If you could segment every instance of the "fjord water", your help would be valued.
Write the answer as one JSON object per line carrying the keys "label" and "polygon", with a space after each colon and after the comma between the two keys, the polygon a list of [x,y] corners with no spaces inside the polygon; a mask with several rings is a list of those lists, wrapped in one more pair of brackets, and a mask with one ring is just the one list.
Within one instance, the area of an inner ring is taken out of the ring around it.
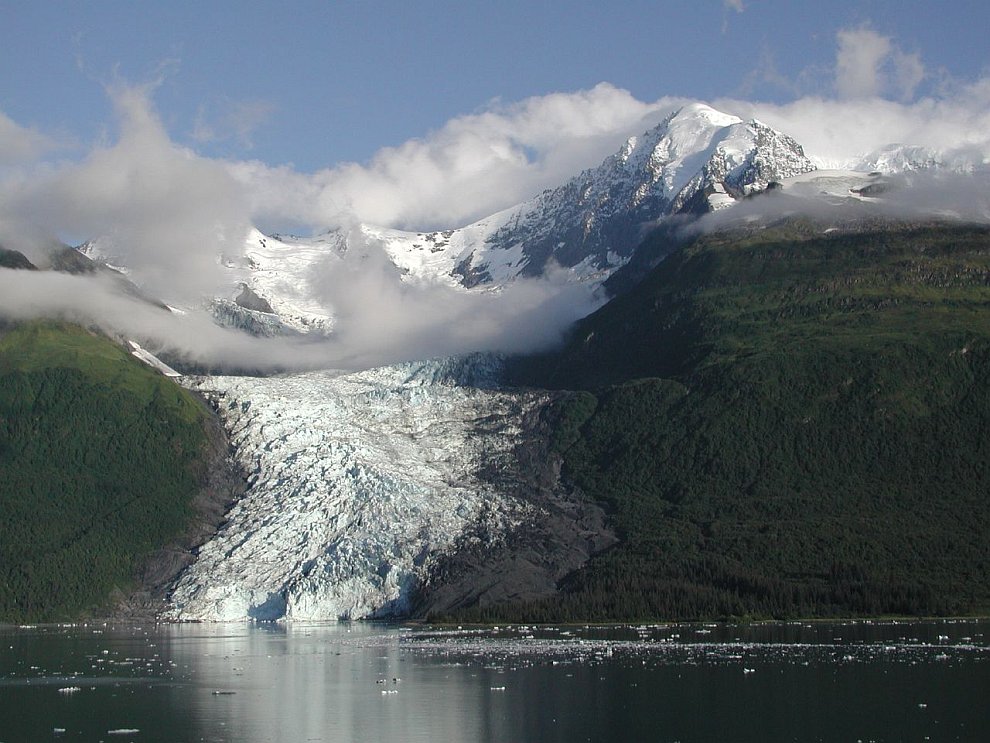
{"label": "fjord water", "polygon": [[925,623],[694,625],[436,630],[372,624],[199,624],[132,626],[79,625],[0,628],[0,743],[58,740],[287,742],[322,741],[829,741],[990,740],[990,622],[948,621]]}

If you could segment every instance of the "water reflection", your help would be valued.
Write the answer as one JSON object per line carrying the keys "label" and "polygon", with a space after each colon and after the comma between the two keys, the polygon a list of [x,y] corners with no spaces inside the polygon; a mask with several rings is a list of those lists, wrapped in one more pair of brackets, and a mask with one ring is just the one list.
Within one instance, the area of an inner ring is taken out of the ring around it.
{"label": "water reflection", "polygon": [[0,743],[47,740],[224,741],[475,741],[926,740],[990,740],[990,713],[984,700],[990,687],[989,625],[979,622],[786,624],[732,626],[678,625],[647,627],[471,630],[434,632],[379,625],[180,625],[176,626],[0,628]]}
{"label": "water reflection", "polygon": [[[347,627],[261,626],[215,636],[211,627],[176,627],[172,643],[173,657],[181,668],[187,668],[196,688],[212,691],[182,702],[201,725],[201,733],[206,740],[284,741],[414,740],[484,740],[483,721],[477,714],[489,700],[472,678],[478,670],[413,661],[403,656],[397,631],[359,625]],[[174,690],[178,696],[189,690],[182,685]]]}

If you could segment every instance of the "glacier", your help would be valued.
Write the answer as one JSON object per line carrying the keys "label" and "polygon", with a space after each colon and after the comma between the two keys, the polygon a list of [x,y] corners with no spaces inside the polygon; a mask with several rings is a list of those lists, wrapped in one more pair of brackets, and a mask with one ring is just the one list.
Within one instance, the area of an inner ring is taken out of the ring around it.
{"label": "glacier", "polygon": [[492,384],[500,363],[496,357],[479,356],[405,364],[354,373],[316,372],[264,378],[214,376],[189,379],[186,383],[214,401],[226,422],[239,461],[249,475],[248,492],[230,511],[218,534],[201,547],[196,562],[181,575],[169,598],[166,619],[211,621],[296,619],[315,620],[407,615],[416,589],[424,582],[433,563],[465,535],[483,533],[493,542],[535,515],[533,506],[479,478],[478,471],[511,457],[524,413],[546,402],[546,394],[498,391]]}

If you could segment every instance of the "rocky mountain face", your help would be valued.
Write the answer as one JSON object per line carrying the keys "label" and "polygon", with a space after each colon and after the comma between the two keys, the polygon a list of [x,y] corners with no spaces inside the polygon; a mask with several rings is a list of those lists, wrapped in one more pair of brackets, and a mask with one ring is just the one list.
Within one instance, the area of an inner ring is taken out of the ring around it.
{"label": "rocky mountain face", "polygon": [[588,170],[556,189],[547,191],[514,209],[508,219],[486,239],[484,249],[463,257],[456,270],[467,286],[495,278],[490,268],[500,252],[520,247],[523,258],[517,265],[520,275],[540,275],[551,260],[568,269],[584,264],[605,273],[623,263],[642,239],[645,230],[664,217],[684,211],[702,212],[723,207],[743,195],[765,189],[769,183],[815,169],[796,141],[755,120],[745,122],[699,103],[681,108],[642,136],[630,138],[622,148],[596,168]]}

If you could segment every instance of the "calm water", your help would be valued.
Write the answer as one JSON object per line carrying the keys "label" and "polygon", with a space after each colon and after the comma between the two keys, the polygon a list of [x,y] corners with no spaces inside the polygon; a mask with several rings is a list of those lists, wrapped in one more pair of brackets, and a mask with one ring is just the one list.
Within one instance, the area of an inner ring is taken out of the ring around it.
{"label": "calm water", "polygon": [[383,625],[241,625],[0,627],[0,743],[64,740],[108,741],[286,741],[612,741],[990,741],[990,624],[983,622],[784,624],[745,626],[667,625],[656,627],[468,630],[435,632]]}

